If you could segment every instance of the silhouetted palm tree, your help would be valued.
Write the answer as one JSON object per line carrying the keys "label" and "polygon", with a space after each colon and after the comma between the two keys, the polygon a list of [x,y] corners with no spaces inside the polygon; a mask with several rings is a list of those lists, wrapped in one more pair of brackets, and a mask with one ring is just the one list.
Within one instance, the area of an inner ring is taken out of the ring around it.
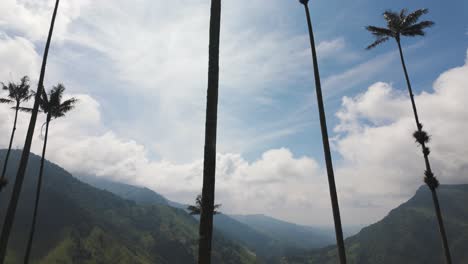
{"label": "silhouetted palm tree", "polygon": [[8,98],[0,98],[0,103],[6,103],[8,104],[12,103],[16,103],[14,107],[11,108],[15,110],[15,116],[8,149],[4,162],[2,171],[0,179],[0,191],[6,186],[8,182],[6,178],[6,171],[10,153],[16,129],[16,125],[17,121],[18,113],[20,109],[21,103],[26,102],[31,98],[32,94],[30,91],[29,78],[25,75],[18,84],[12,83],[11,82],[7,85],[1,83],[3,90],[8,91]]}
{"label": "silhouetted palm tree", "polygon": [[202,200],[202,209],[200,218],[199,233],[199,241],[198,264],[211,264],[211,258],[212,239],[213,225],[213,220],[215,193],[216,148],[217,124],[218,93],[219,79],[219,53],[220,31],[221,9],[221,0],[211,0],[209,39],[209,57],[208,80],[206,118],[205,135],[204,161]]}
{"label": "silhouetted palm tree", "polygon": [[45,133],[42,153],[39,174],[37,185],[35,203],[31,227],[24,262],[26,264],[28,263],[35,231],[39,201],[40,199],[41,188],[43,176],[45,156],[46,149],[47,145],[49,126],[50,122],[54,119],[62,117],[69,111],[73,109],[78,99],[72,98],[62,102],[62,98],[65,87],[61,84],[56,85],[58,86],[53,87],[48,97],[45,91],[43,91],[39,104],[42,112],[46,113]]}
{"label": "silhouetted palm tree", "polygon": [[[202,210],[202,195],[197,195],[195,202],[195,205],[190,205],[187,207],[187,211],[188,209],[190,215],[200,215]],[[215,205],[214,206],[214,212],[213,212],[215,215],[221,213],[215,209],[217,209],[221,207],[221,204],[217,204]]]}
{"label": "silhouetted palm tree", "polygon": [[0,239],[0,263],[3,263],[6,255],[7,246],[13,223],[20,194],[28,161],[38,113],[39,107],[39,102],[43,87],[48,54],[58,8],[59,4],[59,0],[56,0],[55,6],[52,17],[44,53],[42,63],[34,104],[32,109],[31,116],[24,146],[19,164],[18,169],[13,188],[11,200],[7,209]]}
{"label": "silhouetted palm tree", "polygon": [[308,4],[309,0],[299,0],[301,4],[303,4],[305,9],[308,26],[312,54],[312,58],[314,69],[316,92],[321,128],[323,146],[328,178],[332,207],[338,251],[340,262],[342,264],[346,264],[346,255],[341,220],[336,187],[335,183],[333,167],[328,135],[325,112],[322,94],[321,84],[314,38],[312,24]]}
{"label": "silhouetted palm tree", "polygon": [[411,85],[404,58],[403,51],[401,45],[401,37],[404,36],[412,37],[425,35],[424,29],[429,28],[435,24],[431,21],[426,21],[418,22],[421,16],[428,13],[428,9],[420,9],[408,14],[406,9],[402,9],[400,12],[386,11],[383,14],[388,26],[384,28],[373,26],[368,26],[365,28],[377,38],[367,49],[371,49],[383,43],[392,38],[396,40],[405,77],[411,101],[417,128],[413,135],[416,140],[421,146],[426,168],[425,175],[425,182],[431,191],[439,226],[439,228],[443,244],[447,264],[452,263],[451,256],[438,199],[436,190],[439,184],[432,171],[429,160],[430,149],[426,146],[430,139],[427,133],[423,130],[423,126],[420,122]]}

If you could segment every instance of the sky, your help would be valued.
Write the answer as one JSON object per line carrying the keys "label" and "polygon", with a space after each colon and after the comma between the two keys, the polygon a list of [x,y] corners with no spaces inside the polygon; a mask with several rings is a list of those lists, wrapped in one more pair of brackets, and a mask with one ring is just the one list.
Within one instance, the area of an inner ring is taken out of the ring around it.
{"label": "sky", "polygon": [[[68,95],[79,99],[78,107],[66,117],[52,122],[46,157],[76,175],[93,175],[149,188],[175,201],[191,204],[202,188],[203,154],[208,58],[209,0],[99,0],[67,0],[60,3],[45,79],[47,90],[58,83],[64,83]],[[390,1],[360,0],[354,1],[319,0],[309,2],[314,27],[340,205],[344,226],[366,225],[381,219],[393,208],[410,198],[423,183],[423,158],[411,135],[415,128],[395,41],[391,41],[371,51],[364,50],[374,39],[363,27],[370,25],[385,26],[381,13],[386,10],[429,8],[430,12],[422,18],[437,22],[424,38],[403,39],[403,46],[422,121],[431,136],[431,158],[436,175],[442,184],[468,183],[468,145],[464,143],[468,117],[465,101],[468,97],[468,4],[465,0],[441,1]],[[309,42],[304,10],[297,0],[224,0],[222,8],[216,201],[222,204],[222,212],[234,214],[264,214],[303,225],[333,226],[317,109]],[[28,75],[35,90],[54,0],[1,0],[0,5],[0,82],[17,82],[21,76]],[[0,147],[6,149],[15,113],[4,104],[0,109]],[[22,148],[29,116],[21,113],[14,148]],[[40,153],[42,116],[36,128],[33,152]]]}

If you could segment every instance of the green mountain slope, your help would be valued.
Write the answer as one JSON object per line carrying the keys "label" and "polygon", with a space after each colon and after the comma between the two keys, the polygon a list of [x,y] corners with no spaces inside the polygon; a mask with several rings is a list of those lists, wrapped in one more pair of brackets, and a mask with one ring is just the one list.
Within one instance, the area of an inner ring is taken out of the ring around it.
{"label": "green mountain slope", "polygon": [[[223,214],[215,215],[214,222],[215,229],[219,231],[224,235],[231,240],[236,241],[246,246],[257,254],[264,262],[269,263],[272,257],[276,257],[300,250],[314,248],[322,247],[333,243],[333,235],[330,231],[317,229],[310,227],[302,226],[278,220],[267,216],[257,215],[240,215],[234,216]],[[126,199],[135,201],[140,204],[168,204],[175,207],[184,209],[188,206],[169,201],[159,194],[148,189],[111,181],[90,176],[84,176],[79,178],[98,188],[106,190]]]}
{"label": "green mountain slope", "polygon": [[234,215],[233,218],[253,228],[258,231],[268,235],[283,243],[295,248],[301,249],[320,248],[334,243],[333,231],[325,229],[321,229],[312,227],[299,225],[280,220],[264,215]]}
{"label": "green mountain slope", "polygon": [[[45,175],[39,215],[37,233],[33,247],[32,263],[182,263],[195,263],[196,257],[198,225],[195,219],[182,210],[173,208],[163,204],[144,205],[123,199],[109,192],[97,189],[74,178],[67,172],[56,165],[46,162]],[[8,250],[7,263],[21,263],[30,223],[38,165],[40,158],[35,155],[31,155],[26,177]],[[213,263],[257,263],[254,254],[242,246],[227,239],[218,233],[215,233],[213,259]],[[9,184],[7,189],[0,194],[0,220],[5,216],[6,201],[10,199],[12,184]],[[14,174],[20,155],[20,151],[13,151],[8,170],[9,179]],[[0,158],[2,161],[6,151],[0,151]]]}
{"label": "green mountain slope", "polygon": [[83,182],[87,183],[96,188],[108,191],[124,199],[134,201],[139,204],[149,205],[150,204],[157,204],[170,205],[167,199],[161,195],[147,188],[134,186],[105,179],[94,176],[79,176],[78,179]]}
{"label": "green mountain slope", "polygon": [[[417,191],[416,195],[407,202],[392,211],[381,221],[365,228],[361,232],[345,241],[349,263],[369,264],[373,263],[386,264],[401,263],[424,264],[437,264],[444,263],[442,248],[430,192],[427,187],[423,186]],[[468,213],[468,185],[439,186],[439,196],[453,259],[453,263],[468,263]],[[336,248],[329,247],[324,249],[312,251],[307,254],[284,258],[281,263],[296,264],[310,263],[327,264],[338,263],[336,256]]]}

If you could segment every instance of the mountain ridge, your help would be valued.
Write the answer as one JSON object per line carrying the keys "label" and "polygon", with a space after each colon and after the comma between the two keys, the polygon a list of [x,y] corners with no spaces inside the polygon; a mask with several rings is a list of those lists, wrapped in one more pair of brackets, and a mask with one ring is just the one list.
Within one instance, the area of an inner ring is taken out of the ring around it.
{"label": "mountain ridge", "polygon": [[[444,257],[430,192],[427,186],[421,186],[409,200],[392,210],[381,220],[362,229],[357,235],[347,238],[345,242],[349,264],[364,264],[379,263],[384,264],[401,263],[424,264],[435,264],[444,263]],[[468,184],[460,184],[456,185],[441,185],[438,189],[438,193],[453,259],[453,263],[468,263],[468,253],[465,248],[468,243],[468,209],[465,205],[468,201]],[[312,250],[305,254],[284,257],[280,263],[287,264],[328,264],[337,263],[336,246],[330,246],[322,249]]]}
{"label": "mountain ridge", "polygon": [[[282,223],[265,229],[260,229],[248,221],[244,222],[231,215],[222,213],[214,216],[214,228],[222,233],[231,240],[236,241],[246,246],[252,250],[260,257],[266,261],[270,261],[272,257],[277,257],[288,253],[311,248],[315,248],[325,246],[332,243],[333,239],[331,233],[327,236],[327,231],[319,232],[312,227],[300,226],[295,224],[269,217],[265,218],[276,223]],[[177,208],[186,209],[185,205],[168,200],[161,195],[144,187],[133,186],[123,183],[117,183],[111,180],[99,178],[91,176],[82,176],[80,179],[99,188],[109,191],[117,195],[134,201],[138,203],[145,203],[149,200],[158,203],[168,204]],[[298,228],[293,235],[297,237],[298,242],[291,237],[287,238],[284,234],[293,227]],[[143,199],[138,195],[139,193],[147,199]],[[156,198],[149,197],[151,192]],[[127,195],[131,190],[132,196]],[[280,233],[276,230],[285,230]],[[251,216],[244,216],[248,218]]]}
{"label": "mountain ridge", "polygon": [[[45,164],[44,179],[39,211],[36,234],[31,257],[31,263],[135,263],[139,264],[154,263],[196,263],[198,225],[195,219],[182,210],[161,204],[143,205],[122,198],[110,192],[101,190],[80,181],[57,165],[47,161]],[[5,263],[22,263],[27,234],[29,229],[40,157],[35,154],[31,154],[12,232]],[[213,263],[246,264],[258,263],[254,254],[243,246],[226,238],[218,232],[214,232]],[[21,151],[12,150],[8,171],[10,181],[16,170]],[[10,195],[13,184],[9,184],[1,194],[1,200],[6,200]],[[0,205],[0,216],[3,220],[7,203],[3,201]],[[0,149],[0,158],[4,157],[5,151]]]}

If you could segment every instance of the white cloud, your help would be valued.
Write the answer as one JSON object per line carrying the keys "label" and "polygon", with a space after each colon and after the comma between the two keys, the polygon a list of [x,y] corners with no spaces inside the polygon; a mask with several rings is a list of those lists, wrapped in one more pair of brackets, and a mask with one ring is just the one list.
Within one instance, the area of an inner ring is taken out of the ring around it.
{"label": "white cloud", "polygon": [[[49,30],[50,22],[55,4],[55,0],[3,0],[0,4],[0,28],[10,31],[14,31],[18,34],[34,41],[40,40],[46,38]],[[80,15],[80,11],[82,7],[87,5],[90,1],[88,0],[71,0],[66,1],[61,1],[59,5],[59,9],[57,17],[56,26],[54,30],[54,40],[63,40],[65,34],[66,34],[69,24]]]}
{"label": "white cloud", "polygon": [[[418,149],[411,136],[414,126],[409,102],[403,90],[397,91],[387,83],[375,83],[363,94],[343,100],[343,106],[338,115],[341,122],[337,129],[340,135],[334,143],[343,160],[335,167],[341,208],[345,225],[370,223],[382,217],[392,208],[413,194],[422,183],[423,161]],[[150,159],[146,148],[138,142],[124,138],[101,124],[100,107],[98,102],[89,96],[77,94],[79,105],[68,117],[53,121],[50,131],[50,137],[47,157],[74,173],[81,174],[91,174],[148,187],[174,200],[189,203],[201,191],[203,163],[201,159],[182,163],[166,159],[158,160]],[[249,162],[241,154],[219,153],[217,159],[217,202],[222,203],[224,213],[262,213],[305,224],[331,224],[331,213],[326,175],[314,159],[307,157],[295,157],[290,150],[282,148],[265,151],[259,159]],[[463,133],[457,133],[467,129],[468,112],[464,106],[464,98],[468,98],[468,91],[464,86],[468,81],[468,64],[448,71],[441,75],[434,84],[434,92],[424,92],[416,96],[422,119],[432,137],[431,146],[433,150],[431,157],[437,175],[442,184],[464,182],[468,167],[466,158],[468,149],[463,142]],[[12,111],[1,106],[1,133],[9,134]],[[15,146],[22,142],[28,117],[22,113]],[[38,129],[33,150],[37,153],[41,149]]]}
{"label": "white cloud", "polygon": [[391,52],[386,54],[378,56],[370,60],[357,65],[341,73],[331,75],[325,78],[323,82],[323,86],[327,91],[327,95],[331,96],[335,96],[340,94],[347,89],[349,89],[368,81],[376,74],[387,68],[390,63],[396,58],[397,54],[395,52]]}
{"label": "white cloud", "polygon": [[323,56],[325,57],[330,55],[337,51],[337,50],[341,50],[345,48],[345,42],[344,38],[338,38],[330,41],[326,41],[320,42],[317,46],[317,52]]}
{"label": "white cloud", "polygon": [[[103,102],[109,97],[127,103],[128,113],[134,117],[123,120],[102,120],[119,133],[143,140],[150,152],[167,159],[185,162],[201,157],[202,153],[205,103],[206,99],[209,14],[209,3],[198,1],[140,1],[136,3],[128,0],[104,1],[61,1],[49,59],[46,84],[64,81],[71,91],[79,93],[89,93],[102,101],[102,111],[106,116],[127,110],[111,108],[112,102]],[[299,80],[310,76],[310,53],[307,34],[291,34],[284,25],[287,16],[279,15],[273,24],[270,14],[282,9],[282,1],[271,2],[266,8],[263,1],[228,1],[223,7],[221,40],[220,107],[220,119],[225,120],[220,127],[220,134],[227,138],[219,143],[221,149],[228,151],[247,151],[237,144],[239,138],[257,138],[256,130],[246,129],[245,116],[256,115],[262,106],[273,108],[276,102],[271,98],[283,93],[292,80]],[[7,0],[0,4],[0,28],[9,35],[26,37],[41,53],[55,0]],[[347,53],[343,37],[319,43],[320,54],[325,59],[335,57],[340,58]],[[283,137],[289,133],[271,133],[263,132],[260,140],[264,142]],[[272,126],[271,122],[261,120],[255,124],[258,130],[263,131]],[[37,77],[38,69],[30,77]],[[223,103],[228,97],[230,103]],[[182,154],[180,148],[186,149]]]}
{"label": "white cloud", "polygon": [[[209,14],[209,3],[197,1],[192,2],[172,1],[147,1],[143,4],[120,0],[120,1],[96,1],[81,8],[79,17],[75,18],[68,26],[69,34],[65,37],[69,44],[78,45],[78,49],[65,50],[60,61],[63,65],[51,65],[51,69],[74,68],[74,59],[80,59],[80,50],[94,50],[108,59],[104,62],[96,60],[92,71],[98,71],[100,78],[115,80],[118,85],[87,87],[89,91],[107,90],[124,96],[129,93],[132,98],[140,97],[137,103],[127,106],[138,115],[115,128],[147,141],[146,146],[160,157],[178,161],[189,161],[202,156],[203,134],[206,97]],[[240,27],[239,23],[246,25],[258,17],[258,10],[265,8],[262,2],[244,3],[226,3],[223,14],[222,41],[221,49],[220,102],[225,98],[231,98],[240,102],[239,104],[226,104],[220,107],[220,116],[225,120],[232,120],[236,124],[225,122],[225,135],[234,131],[243,138],[253,138],[243,129],[238,127],[239,109],[254,107],[260,102],[267,105],[274,91],[272,84],[286,83],[291,76],[286,76],[283,72],[293,72],[297,76],[306,75],[303,64],[309,62],[309,54],[304,52],[308,45],[306,39],[299,36],[291,36],[284,30],[272,33],[264,32],[259,28]],[[224,149],[237,148],[228,139],[219,144]],[[243,12],[243,20],[239,22],[237,12]],[[141,104],[152,104],[140,109]],[[105,107],[104,111],[114,111]],[[156,120],[149,125],[148,120]],[[180,148],[185,150],[182,154]],[[81,56],[86,56],[84,51]]]}
{"label": "white cloud", "polygon": [[[346,42],[344,37],[339,37],[334,39],[322,41],[318,43],[317,48],[317,52],[319,59],[324,60],[331,59],[335,62],[349,62],[357,59],[360,56],[356,52],[350,51],[347,46],[347,42]],[[309,54],[311,52],[308,50]]]}
{"label": "white cloud", "polygon": [[[148,187],[159,192],[169,198],[180,202],[191,203],[196,195],[201,192],[203,165],[202,159],[179,164],[169,160],[150,161],[145,147],[137,142],[120,137],[113,131],[103,127],[100,121],[99,102],[87,95],[76,94],[70,95],[79,99],[77,106],[66,117],[51,121],[46,158],[56,163],[75,174],[95,175],[129,183]],[[258,161],[247,162],[240,154],[220,153],[217,158],[217,201],[223,204],[223,211],[233,213],[256,213],[261,212],[286,219],[308,222],[311,215],[294,216],[294,212],[299,208],[305,210],[310,207],[327,209],[326,187],[320,177],[321,173],[318,163],[309,157],[294,157],[290,150],[282,148],[266,151]],[[5,106],[0,106],[0,132],[6,135],[10,133],[12,122],[13,112]],[[14,146],[21,148],[29,120],[29,114],[20,114]],[[32,151],[40,154],[42,141],[40,130],[44,117],[40,116],[37,123]],[[327,222],[329,217],[326,213],[318,217],[318,221]],[[9,142],[0,142],[0,147],[5,148]],[[320,194],[319,198],[314,196]]]}
{"label": "white cloud", "polygon": [[0,67],[0,80],[3,82],[13,81],[15,82],[25,75],[38,74],[39,56],[35,51],[34,46],[30,41],[21,37],[14,37],[12,38],[4,34],[0,33],[0,62],[2,62],[2,67]]}
{"label": "white cloud", "polygon": [[[416,127],[409,99],[404,89],[399,91],[384,83],[375,83],[364,93],[353,98],[344,97],[342,109],[337,115],[341,122],[335,129],[343,134],[335,142],[338,151],[344,158],[343,164],[337,171],[339,187],[344,205],[358,201],[370,202],[378,208],[372,218],[376,220],[384,215],[387,211],[412,195],[417,188],[423,184],[424,162],[420,149],[411,136]],[[442,184],[465,183],[468,172],[468,147],[465,143],[463,131],[467,129],[468,110],[465,106],[465,100],[468,96],[466,85],[468,81],[468,64],[443,73],[434,84],[434,91],[421,93],[415,97],[422,122],[431,136],[430,146],[432,150],[430,158],[437,177]],[[352,218],[347,214],[347,219]]]}
{"label": "white cloud", "polygon": [[[53,121],[47,157],[74,173],[94,174],[149,187],[179,202],[191,202],[201,188],[202,161],[208,42],[208,2],[156,1],[88,1],[62,1],[53,46],[55,50],[49,61],[48,83],[75,78],[77,83],[70,88],[80,100],[78,106],[66,118]],[[244,150],[261,142],[293,134],[304,127],[302,120],[258,123],[246,128],[242,114],[252,116],[258,108],[275,105],[275,95],[283,100],[284,93],[276,91],[290,85],[292,80],[310,77],[310,52],[306,34],[292,35],[280,23],[272,25],[270,11],[279,5],[265,5],[263,0],[227,2],[223,13],[220,99],[228,98],[231,103],[220,106],[220,139],[218,159],[217,198],[226,213],[263,213],[307,224],[331,224],[331,213],[326,177],[316,161],[309,157],[297,157],[287,148],[267,149],[258,160],[248,161],[243,155]],[[345,224],[361,224],[376,220],[412,193],[422,182],[422,160],[411,136],[414,126],[405,91],[397,92],[390,84],[376,83],[361,95],[345,99],[338,115],[340,122],[336,129],[339,136],[334,143],[343,159],[336,166],[337,183]],[[433,138],[431,156],[441,183],[462,182],[466,170],[466,148],[461,143],[467,115],[464,105],[467,65],[444,73],[434,85],[436,91],[416,96],[422,118]],[[40,58],[35,50],[41,51],[54,1],[19,1],[7,0],[0,3],[0,28],[4,31],[0,38],[0,78],[17,80],[22,74],[37,76]],[[346,87],[360,85],[388,66],[398,56],[390,52],[345,72],[324,79],[324,88],[337,94]],[[320,60],[339,59],[349,53],[344,38],[337,37],[318,44]],[[5,136],[10,134],[13,112],[5,106],[0,106],[0,132]],[[21,148],[29,115],[21,114],[14,146]],[[133,108],[132,120],[107,120],[102,116],[119,116]],[[33,150],[40,153],[39,129],[42,119],[38,123]],[[84,94],[82,76],[93,75]],[[94,83],[94,75],[111,81],[107,83]],[[275,31],[268,31],[261,27],[259,20]],[[88,62],[85,67],[78,69],[80,59]],[[137,101],[127,102],[127,98],[140,97]],[[0,146],[6,147],[8,142],[0,142]],[[153,159],[154,151],[161,159]],[[116,127],[114,121],[123,123]],[[291,114],[291,119],[300,119]]]}

